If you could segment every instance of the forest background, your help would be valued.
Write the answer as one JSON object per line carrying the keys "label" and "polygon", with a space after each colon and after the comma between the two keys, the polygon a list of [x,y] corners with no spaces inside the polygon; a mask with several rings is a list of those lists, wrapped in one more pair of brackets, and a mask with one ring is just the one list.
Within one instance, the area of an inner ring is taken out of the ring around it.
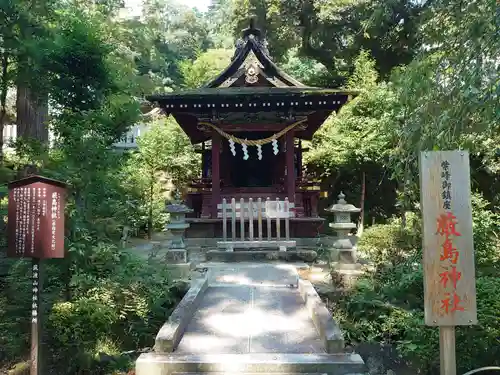
{"label": "forest background", "polygon": [[[348,343],[375,342],[393,346],[422,373],[434,373],[437,365],[437,330],[423,326],[423,299],[417,157],[419,150],[468,149],[471,156],[479,325],[458,328],[458,357],[460,370],[500,363],[500,255],[498,236],[500,114],[499,101],[500,10],[495,0],[460,1],[456,0],[218,0],[204,13],[169,0],[144,0],[141,17],[128,18],[120,0],[5,0],[0,2],[0,135],[5,125],[17,123],[18,136],[9,153],[0,145],[1,217],[6,217],[6,183],[33,170],[68,183],[69,195],[66,213],[66,259],[48,262],[44,289],[45,367],[53,374],[109,374],[130,369],[137,351],[150,345],[159,326],[182,295],[161,265],[141,260],[116,248],[123,226],[161,230],[166,221],[161,174],[166,174],[180,188],[200,170],[200,159],[174,120],[143,115],[145,95],[197,87],[219,73],[231,60],[235,40],[253,15],[266,37],[272,58],[290,75],[312,86],[356,88],[361,94],[325,123],[309,146],[305,164],[309,174],[320,178],[331,199],[322,202],[324,208],[341,190],[347,193],[347,201],[364,206],[360,221],[360,251],[370,257],[377,268],[360,279],[354,290],[331,307],[345,330]],[[30,283],[28,262],[8,260],[0,251],[0,362],[7,368],[19,361],[18,373],[22,373],[29,346]],[[131,154],[116,153],[111,146],[139,121],[148,123],[151,130],[139,139],[139,149]],[[0,247],[6,247],[5,220],[1,220]],[[55,137],[49,142],[47,123]]]}

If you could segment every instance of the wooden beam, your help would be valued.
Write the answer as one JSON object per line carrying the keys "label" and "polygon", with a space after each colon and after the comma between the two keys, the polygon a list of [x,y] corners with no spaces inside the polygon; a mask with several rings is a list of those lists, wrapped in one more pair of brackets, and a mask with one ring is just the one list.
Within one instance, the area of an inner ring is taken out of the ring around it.
{"label": "wooden beam", "polygon": [[289,130],[286,135],[286,169],[287,173],[286,182],[287,189],[286,189],[288,197],[290,202],[295,202],[295,183],[294,160],[294,153],[295,149],[294,144],[294,130]]}
{"label": "wooden beam", "polygon": [[280,131],[291,124],[261,124],[249,123],[247,124],[225,124],[219,125],[222,130],[226,131],[237,132],[260,131],[271,131],[276,132]]}
{"label": "wooden beam", "polygon": [[214,129],[212,132],[212,191],[211,210],[211,214],[212,218],[217,218],[217,204],[219,204],[220,198],[220,156],[221,138],[219,134]]}

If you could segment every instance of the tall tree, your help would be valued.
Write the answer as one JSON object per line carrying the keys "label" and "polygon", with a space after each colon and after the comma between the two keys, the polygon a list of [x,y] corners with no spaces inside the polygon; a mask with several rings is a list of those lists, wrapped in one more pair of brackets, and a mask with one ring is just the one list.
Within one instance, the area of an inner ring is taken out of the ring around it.
{"label": "tall tree", "polygon": [[409,63],[420,46],[419,27],[422,11],[428,7],[428,2],[419,2],[408,0],[369,0],[365,1],[351,0],[334,0],[330,1],[312,0],[292,0],[288,1],[270,0],[235,0],[235,12],[233,16],[234,32],[238,33],[242,27],[247,25],[249,15],[256,15],[259,26],[263,29],[270,44],[270,52],[276,57],[282,57],[290,47],[299,46],[301,54],[316,60],[333,72],[348,74],[352,69],[352,64],[361,49],[367,49],[375,59],[377,69],[382,77],[386,77],[394,66]]}
{"label": "tall tree", "polygon": [[448,1],[432,1],[432,7],[426,12],[423,27],[426,47],[410,65],[395,74],[394,85],[399,99],[394,111],[397,115],[393,122],[388,122],[388,132],[393,135],[397,146],[393,151],[392,165],[398,178],[410,184],[414,193],[407,199],[417,200],[417,156],[419,150],[467,148],[473,151],[473,157],[479,159],[486,169],[486,173],[491,174],[500,170],[497,145],[499,141],[498,126],[500,122],[498,78],[498,56],[500,49],[500,40],[498,36],[498,10],[494,1],[484,0],[472,2]]}

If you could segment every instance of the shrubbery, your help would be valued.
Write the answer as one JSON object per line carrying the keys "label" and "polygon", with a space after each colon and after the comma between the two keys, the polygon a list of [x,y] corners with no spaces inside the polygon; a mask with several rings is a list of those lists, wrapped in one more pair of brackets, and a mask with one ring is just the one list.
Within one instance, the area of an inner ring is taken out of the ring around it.
{"label": "shrubbery", "polygon": [[[346,339],[352,343],[367,341],[390,343],[397,346],[401,354],[412,361],[417,367],[426,371],[432,371],[439,362],[439,349],[438,328],[424,326],[423,303],[423,274],[421,262],[421,250],[420,219],[411,213],[407,218],[406,228],[402,228],[401,219],[395,219],[387,224],[373,226],[365,231],[358,245],[360,251],[373,259],[375,263],[375,271],[360,279],[351,293],[339,301],[334,311],[345,331]],[[500,221],[495,213],[487,209],[487,204],[481,197],[473,195],[473,217],[475,252],[477,276],[476,285],[477,291],[478,325],[467,327],[457,327],[457,356],[459,369],[464,372],[482,366],[500,365],[500,281],[498,277],[500,256],[497,235]]]}
{"label": "shrubbery", "polygon": [[[70,283],[71,298],[67,302],[63,297],[65,291],[60,260],[47,261],[44,292],[44,346],[47,372],[53,374],[107,374],[116,369],[127,370],[134,358],[120,353],[152,346],[157,332],[173,308],[179,297],[172,289],[169,277],[162,265],[154,265],[127,253],[122,252],[110,245],[101,244],[92,248],[92,255],[87,261],[85,269],[80,272],[76,269]],[[6,282],[6,295],[1,297],[0,322],[4,322],[0,327],[0,361],[23,356],[29,346],[29,321],[31,298],[29,261],[18,261],[12,266]]]}

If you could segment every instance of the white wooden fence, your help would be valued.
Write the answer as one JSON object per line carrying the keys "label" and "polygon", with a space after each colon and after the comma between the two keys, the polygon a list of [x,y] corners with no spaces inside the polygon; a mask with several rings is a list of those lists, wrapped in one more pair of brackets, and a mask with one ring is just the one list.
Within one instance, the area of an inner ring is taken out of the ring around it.
{"label": "white wooden fence", "polygon": [[[230,204],[224,198],[222,204],[217,204],[218,212],[218,218],[222,218],[223,230],[223,241],[218,241],[218,247],[224,248],[228,251],[233,251],[235,247],[250,248],[278,248],[282,251],[286,251],[287,247],[296,247],[296,241],[290,241],[290,217],[294,216],[293,208],[295,207],[294,203],[289,202],[287,197],[284,201],[268,199],[264,201],[259,197],[255,202],[251,197],[246,203],[242,197],[238,204],[233,197]],[[267,238],[263,239],[263,221],[266,221],[267,231]],[[272,232],[272,221],[275,221],[276,231],[276,239],[273,239]],[[240,240],[236,238],[236,231],[237,221],[239,221],[240,231]],[[228,240],[228,224],[229,218],[231,223],[231,240]],[[285,231],[283,240],[281,234],[281,221],[284,220]],[[248,222],[248,235],[245,235],[245,222]],[[255,233],[255,224],[257,224],[257,233]]]}

